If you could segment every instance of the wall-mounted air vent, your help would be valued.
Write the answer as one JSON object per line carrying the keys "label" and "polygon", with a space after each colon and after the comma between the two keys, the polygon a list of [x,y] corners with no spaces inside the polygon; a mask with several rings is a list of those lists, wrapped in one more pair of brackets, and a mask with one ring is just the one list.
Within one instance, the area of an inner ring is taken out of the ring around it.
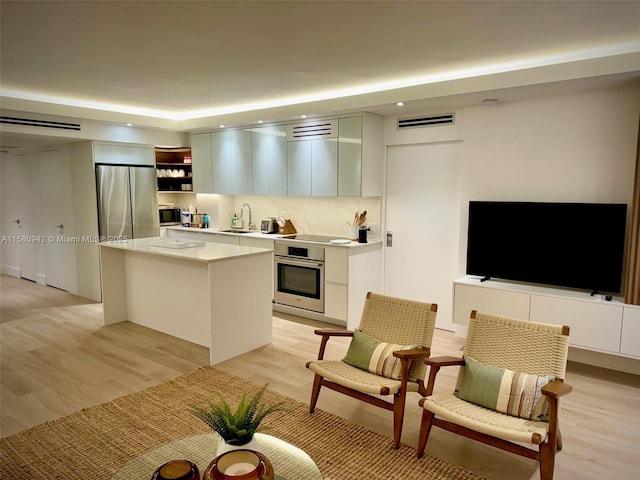
{"label": "wall-mounted air vent", "polygon": [[287,141],[297,141],[322,138],[336,138],[338,135],[338,120],[319,120],[318,121],[287,125]]}
{"label": "wall-mounted air vent", "polygon": [[446,113],[448,114],[428,115],[424,115],[408,118],[398,119],[397,124],[397,129],[402,129],[424,127],[433,126],[454,125],[454,113]]}
{"label": "wall-mounted air vent", "polygon": [[0,124],[6,124],[26,126],[59,129],[81,131],[81,125],[76,123],[59,122],[34,119],[19,118],[15,117],[0,116]]}

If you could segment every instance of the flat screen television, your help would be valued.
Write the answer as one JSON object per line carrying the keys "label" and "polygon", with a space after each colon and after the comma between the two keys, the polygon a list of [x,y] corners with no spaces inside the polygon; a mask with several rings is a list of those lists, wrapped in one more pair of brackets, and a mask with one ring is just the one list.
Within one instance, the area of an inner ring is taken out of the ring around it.
{"label": "flat screen television", "polygon": [[622,280],[627,204],[518,202],[470,201],[469,206],[468,237],[466,274],[484,277],[590,290],[594,292],[620,293]]}

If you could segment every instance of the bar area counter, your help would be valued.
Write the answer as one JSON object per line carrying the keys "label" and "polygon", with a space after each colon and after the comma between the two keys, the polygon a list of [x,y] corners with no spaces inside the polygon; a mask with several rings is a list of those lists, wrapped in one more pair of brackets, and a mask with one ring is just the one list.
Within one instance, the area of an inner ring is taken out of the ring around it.
{"label": "bar area counter", "polygon": [[268,249],[204,242],[156,238],[100,243],[100,255],[104,317],[104,325],[128,321],[210,348],[210,365],[218,363],[272,342],[272,283],[273,251]]}

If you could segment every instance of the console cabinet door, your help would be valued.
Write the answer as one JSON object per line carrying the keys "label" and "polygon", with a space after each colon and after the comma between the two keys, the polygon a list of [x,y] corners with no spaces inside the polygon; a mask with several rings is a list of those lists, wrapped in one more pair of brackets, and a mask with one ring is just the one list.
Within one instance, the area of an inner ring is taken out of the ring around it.
{"label": "console cabinet door", "polygon": [[621,344],[620,353],[640,357],[640,307],[625,306],[623,316],[623,325],[621,339]]}
{"label": "console cabinet door", "polygon": [[531,298],[530,320],[558,325],[566,325],[570,327],[569,342],[571,346],[618,353],[620,349],[620,333],[622,329],[622,321],[623,307],[604,302],[600,303],[538,295],[533,294]]}
{"label": "console cabinet door", "polygon": [[467,325],[469,322],[471,311],[474,310],[484,313],[492,314],[525,320],[529,320],[529,310],[530,294],[512,291],[485,288],[459,284],[454,284],[454,316],[453,323]]}

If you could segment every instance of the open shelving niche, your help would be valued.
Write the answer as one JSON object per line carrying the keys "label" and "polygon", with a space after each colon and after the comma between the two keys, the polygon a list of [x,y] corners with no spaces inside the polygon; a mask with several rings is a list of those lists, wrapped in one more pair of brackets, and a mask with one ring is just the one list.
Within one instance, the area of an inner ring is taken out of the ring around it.
{"label": "open shelving niche", "polygon": [[[193,180],[191,156],[191,148],[185,147],[177,148],[156,148],[155,152],[157,176],[158,188],[158,192],[183,193],[193,193]],[[161,175],[162,171],[178,172],[182,171],[185,175]]]}

